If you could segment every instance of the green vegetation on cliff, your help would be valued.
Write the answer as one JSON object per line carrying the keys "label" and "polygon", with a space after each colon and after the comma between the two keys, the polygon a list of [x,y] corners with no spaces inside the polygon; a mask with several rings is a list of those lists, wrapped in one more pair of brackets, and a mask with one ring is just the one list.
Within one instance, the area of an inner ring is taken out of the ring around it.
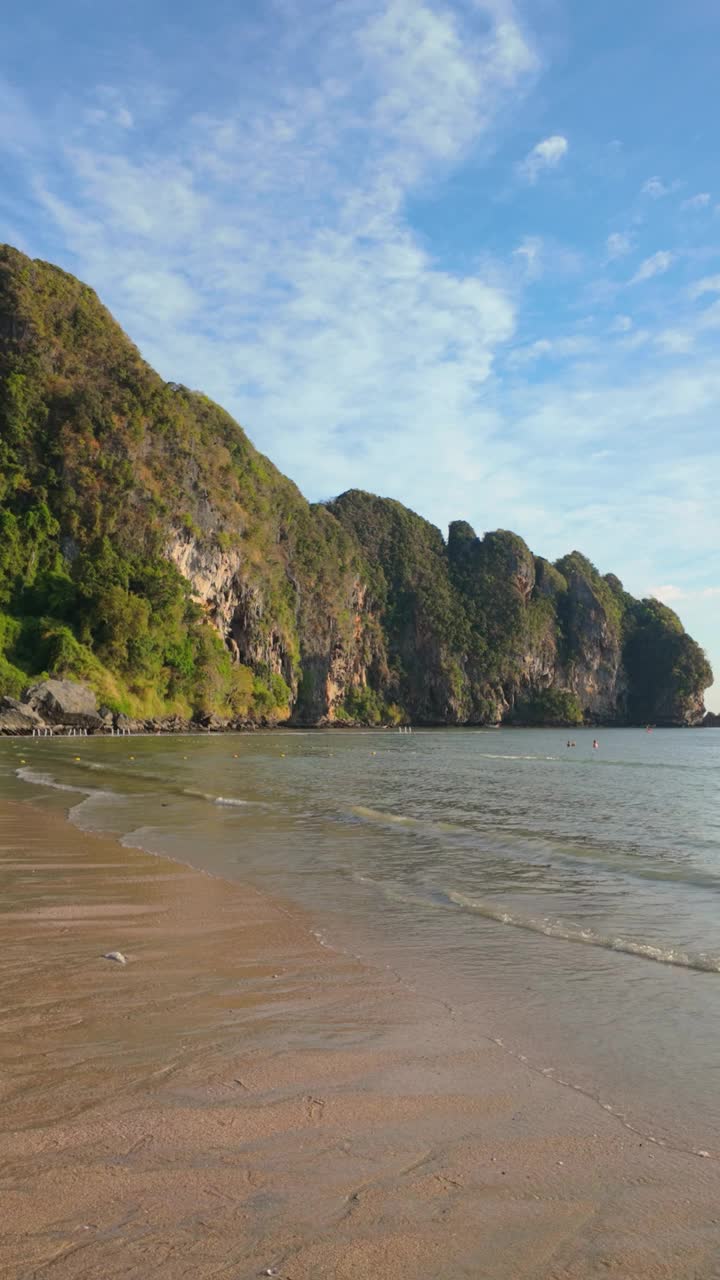
{"label": "green vegetation on cliff", "polygon": [[677,723],[698,720],[711,674],[704,656],[673,613],[655,601],[634,601],[612,575],[603,576],[577,551],[553,565],[533,555],[519,536],[502,529],[479,538],[466,522],[453,522],[446,543],[439,530],[397,502],[352,490],[329,504],[313,506],[253,447],[240,427],[205,395],[160,380],[90,289],[60,269],[0,246],[0,694],[18,695],[39,674],[82,678],[110,708],[136,715],[217,715],[227,719],[363,722],[483,723],[504,718],[533,723],[646,720]]}
{"label": "green vegetation on cliff", "polygon": [[413,718],[426,721],[461,719],[465,687],[457,655],[465,651],[472,639],[464,614],[447,572],[445,545],[439,530],[398,502],[351,489],[329,505],[329,510],[360,544],[366,563],[373,608],[378,612],[387,654],[387,667],[383,677],[384,689],[393,703],[413,709]]}
{"label": "green vegetation on cliff", "polygon": [[535,691],[519,701],[514,711],[513,718],[516,723],[524,725],[579,725],[583,723],[583,714],[577,696],[570,691],[549,688]]}
{"label": "green vegetation on cliff", "polygon": [[[355,576],[354,549],[337,524],[322,510],[313,511],[293,485],[254,449],[234,420],[206,397],[162,380],[149,368],[92,291],[61,270],[0,248],[0,605],[9,617],[0,668],[3,691],[16,691],[32,676],[47,671],[87,679],[110,706],[137,714],[208,712],[237,717],[286,717],[300,672],[302,638],[312,662],[315,616],[333,610],[349,601]],[[249,602],[253,625],[244,628],[238,664],[192,594],[189,582],[169,560],[168,547],[196,543],[207,560],[226,559],[229,573],[241,565],[244,584],[263,603]]]}
{"label": "green vegetation on cliff", "polygon": [[[654,599],[640,601],[630,600],[625,617],[625,639],[623,657],[629,680],[628,716],[633,722],[654,721],[661,723],[682,722],[687,706],[698,700],[698,691],[702,691],[712,683],[712,671],[703,650],[685,631],[679,618],[669,607]],[[698,724],[702,717],[698,709]]]}

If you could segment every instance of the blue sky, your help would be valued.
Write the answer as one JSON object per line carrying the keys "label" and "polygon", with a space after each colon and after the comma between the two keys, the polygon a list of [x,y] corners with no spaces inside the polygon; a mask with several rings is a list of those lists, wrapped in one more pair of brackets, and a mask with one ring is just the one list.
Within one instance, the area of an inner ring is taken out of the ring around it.
{"label": "blue sky", "polygon": [[[605,0],[601,5],[569,0],[342,0],[197,1],[34,0],[6,24],[0,56],[0,238],[65,267],[91,283],[153,364],[168,378],[205,390],[236,414],[254,441],[315,500],[354,485],[399,498],[443,527],[458,516],[483,529],[510,527],[550,559],[577,547],[639,595],[656,594],[674,606],[720,670],[720,357],[720,177],[716,136],[720,75],[720,9],[715,0]],[[720,710],[720,682],[707,701]]]}

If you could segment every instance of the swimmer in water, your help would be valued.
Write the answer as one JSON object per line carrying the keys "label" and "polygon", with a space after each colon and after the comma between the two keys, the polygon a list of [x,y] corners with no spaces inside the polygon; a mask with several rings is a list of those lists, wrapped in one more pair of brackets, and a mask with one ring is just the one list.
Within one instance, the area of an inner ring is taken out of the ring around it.
{"label": "swimmer in water", "polygon": [[595,738],[593,741],[593,749],[595,750],[599,749],[599,741]]}

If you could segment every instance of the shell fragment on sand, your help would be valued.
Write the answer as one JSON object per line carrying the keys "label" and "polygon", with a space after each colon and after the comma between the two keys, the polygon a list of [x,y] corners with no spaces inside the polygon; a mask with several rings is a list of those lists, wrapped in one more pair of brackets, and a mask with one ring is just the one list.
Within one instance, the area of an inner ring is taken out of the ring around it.
{"label": "shell fragment on sand", "polygon": [[127,962],[126,958],[122,952],[115,950],[104,954],[102,958],[116,962],[120,964],[125,965]]}

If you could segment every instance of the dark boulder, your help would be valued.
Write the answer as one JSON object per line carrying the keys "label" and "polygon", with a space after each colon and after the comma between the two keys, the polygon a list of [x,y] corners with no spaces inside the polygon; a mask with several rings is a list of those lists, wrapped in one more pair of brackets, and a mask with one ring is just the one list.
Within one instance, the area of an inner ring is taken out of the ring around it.
{"label": "dark boulder", "polygon": [[230,724],[229,719],[217,715],[213,713],[201,713],[194,718],[195,726],[207,732],[221,732],[227,730]]}
{"label": "dark boulder", "polygon": [[0,735],[20,735],[31,734],[33,730],[46,728],[45,723],[40,715],[32,708],[8,696],[0,698]]}
{"label": "dark boulder", "polygon": [[128,716],[123,713],[119,713],[115,716],[114,725],[116,731],[123,734],[128,733],[133,734],[146,732],[146,721],[135,719]]}
{"label": "dark boulder", "polygon": [[168,716],[150,719],[145,721],[145,731],[149,733],[186,733],[190,731],[191,726],[189,721],[178,714],[174,714]]}
{"label": "dark boulder", "polygon": [[86,686],[69,680],[48,679],[29,688],[23,696],[23,702],[40,716],[45,722],[72,728],[95,730],[103,726],[98,711],[97,700],[93,691]]}

